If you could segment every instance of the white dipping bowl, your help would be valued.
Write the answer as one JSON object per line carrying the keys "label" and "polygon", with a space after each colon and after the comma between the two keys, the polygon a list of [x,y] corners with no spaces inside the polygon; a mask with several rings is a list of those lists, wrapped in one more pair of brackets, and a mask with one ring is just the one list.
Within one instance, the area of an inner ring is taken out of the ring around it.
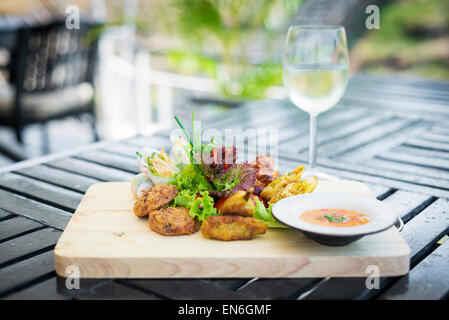
{"label": "white dipping bowl", "polygon": [[[346,245],[361,238],[366,235],[383,231],[389,228],[398,221],[398,216],[390,206],[383,202],[370,197],[345,193],[319,193],[302,194],[290,197],[280,200],[273,206],[272,211],[273,216],[280,222],[301,231],[307,236],[319,243],[327,245],[336,246]],[[331,227],[312,224],[299,218],[300,214],[306,211],[316,209],[340,209],[353,210],[367,215],[371,220],[367,223],[359,226],[343,227]]]}

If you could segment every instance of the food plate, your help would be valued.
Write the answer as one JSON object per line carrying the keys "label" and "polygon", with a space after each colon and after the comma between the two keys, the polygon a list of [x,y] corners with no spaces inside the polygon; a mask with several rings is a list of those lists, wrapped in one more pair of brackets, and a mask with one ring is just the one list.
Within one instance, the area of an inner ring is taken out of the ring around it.
{"label": "food plate", "polygon": [[[324,192],[320,193],[303,194],[294,196],[281,200],[273,206],[272,211],[273,216],[279,221],[293,228],[301,231],[307,236],[321,244],[333,246],[337,246],[346,245],[359,239],[366,235],[373,234],[388,229],[398,221],[398,216],[390,206],[383,202],[371,197],[346,193],[333,193]],[[342,227],[334,227],[319,225],[304,221],[298,217],[304,212],[310,210],[322,209],[325,208],[334,208],[357,211],[363,213],[369,217],[369,222],[358,226]]]}

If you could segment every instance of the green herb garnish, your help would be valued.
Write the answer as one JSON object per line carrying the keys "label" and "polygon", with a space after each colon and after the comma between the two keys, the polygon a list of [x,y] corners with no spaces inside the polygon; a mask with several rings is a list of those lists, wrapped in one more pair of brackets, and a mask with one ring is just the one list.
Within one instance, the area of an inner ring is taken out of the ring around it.
{"label": "green herb garnish", "polygon": [[175,119],[182,130],[187,139],[188,139],[191,146],[192,147],[194,146],[193,142],[189,133],[184,127],[181,122],[177,116],[174,116]]}
{"label": "green herb garnish", "polygon": [[334,222],[341,223],[345,221],[347,219],[343,216],[338,217],[334,214],[335,215],[327,215],[327,214],[323,216],[324,218],[328,219],[329,222]]}

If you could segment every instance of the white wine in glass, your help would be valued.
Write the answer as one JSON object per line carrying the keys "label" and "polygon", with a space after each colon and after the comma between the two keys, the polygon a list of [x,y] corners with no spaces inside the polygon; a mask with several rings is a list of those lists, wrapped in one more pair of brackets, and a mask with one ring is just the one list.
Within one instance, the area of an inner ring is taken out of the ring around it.
{"label": "white wine in glass", "polygon": [[298,25],[289,27],[284,55],[283,66],[283,74],[284,84],[288,91],[289,98],[299,108],[309,113],[310,119],[309,164],[305,176],[316,175],[325,178],[331,178],[330,176],[318,171],[316,167],[316,123],[318,114],[326,111],[336,105],[343,95],[346,88],[348,76],[348,57],[346,39],[344,28],[340,26],[316,26]]}

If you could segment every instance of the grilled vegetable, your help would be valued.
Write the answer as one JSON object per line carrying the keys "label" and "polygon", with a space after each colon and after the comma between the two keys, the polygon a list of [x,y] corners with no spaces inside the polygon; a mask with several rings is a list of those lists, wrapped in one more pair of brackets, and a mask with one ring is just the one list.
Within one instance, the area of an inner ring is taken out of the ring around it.
{"label": "grilled vegetable", "polygon": [[253,217],[255,210],[255,204],[251,196],[254,190],[252,187],[249,191],[239,191],[234,194],[225,201],[222,207],[221,211],[221,215],[237,215],[249,217]]}

